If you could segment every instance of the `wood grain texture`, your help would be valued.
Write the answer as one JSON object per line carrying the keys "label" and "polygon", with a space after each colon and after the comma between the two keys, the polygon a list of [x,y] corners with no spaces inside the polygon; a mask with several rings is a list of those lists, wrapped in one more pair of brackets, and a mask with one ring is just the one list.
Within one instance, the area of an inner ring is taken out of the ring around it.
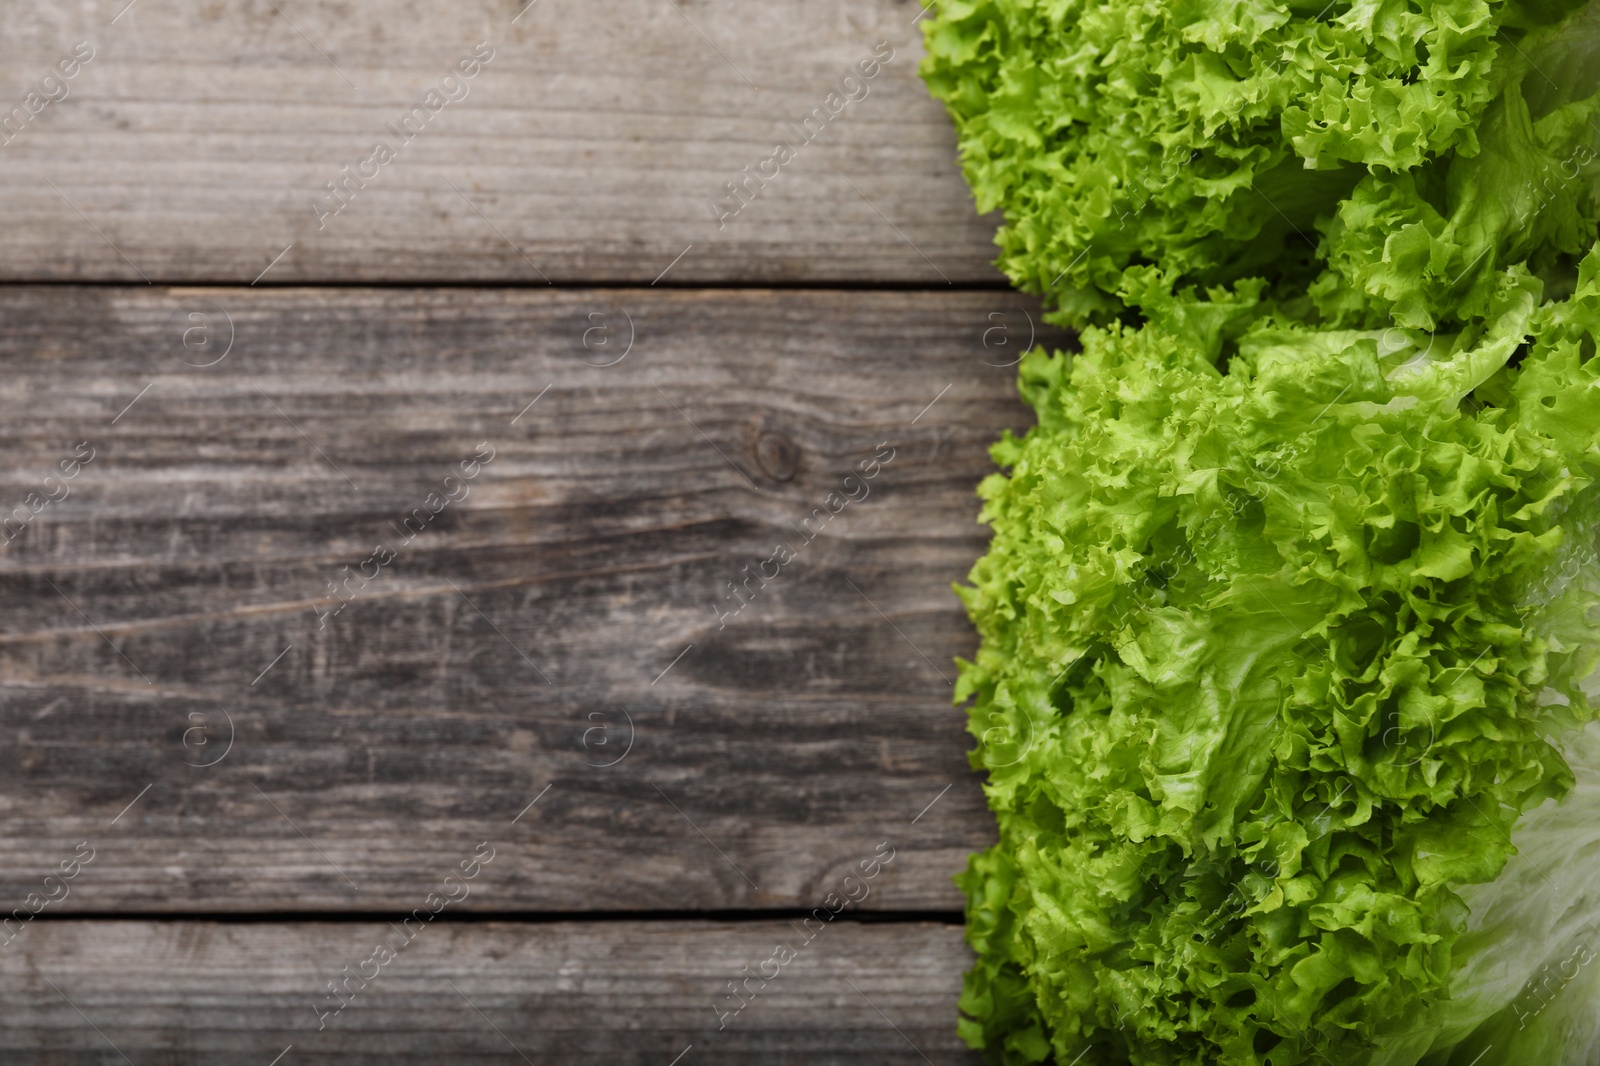
{"label": "wood grain texture", "polygon": [[[601,5],[569,0],[474,0],[443,5],[401,0],[330,6],[291,0],[70,3],[0,2],[0,118],[23,106],[0,152],[1,279],[248,283],[266,271],[264,282],[650,282],[675,262],[662,284],[807,282],[1000,283],[991,242],[995,220],[978,218],[957,166],[953,128],[914,72],[921,53],[914,0],[621,0]],[[28,115],[27,98],[82,39],[94,54],[69,80],[43,88],[63,97]],[[470,81],[440,91],[436,112],[424,102],[482,40],[494,54]],[[771,177],[746,186],[748,203],[731,218],[713,206],[748,167]],[[881,41],[895,54],[870,81],[840,85]],[[318,196],[330,212],[327,183],[343,183],[345,208],[328,218],[310,206]],[[818,108],[827,111],[803,139],[793,129]],[[421,104],[409,141],[392,129]],[[362,168],[381,142],[395,157]],[[761,170],[781,142],[794,156]]]}
{"label": "wood grain texture", "polygon": [[[10,1066],[81,1066],[117,1062],[195,1066],[222,1061],[267,1065],[288,1048],[277,1066],[319,1061],[362,1066],[381,1063],[554,1062],[611,1066],[703,1066],[708,1063],[901,1064],[976,1064],[954,1034],[960,973],[970,962],[958,927],[932,923],[867,924],[838,919],[807,943],[786,921],[438,924],[417,935],[365,985],[352,980],[347,1005],[318,1030],[329,982],[402,937],[385,923],[40,922],[0,954],[0,1054]],[[798,951],[757,996],[719,1031],[716,1004],[728,1004],[727,984],[757,970],[781,942]]]}
{"label": "wood grain texture", "polygon": [[[991,468],[986,446],[1027,421],[1009,369],[1038,314],[1009,294],[475,290],[0,288],[0,516],[22,524],[0,553],[0,899],[21,901],[81,840],[98,850],[55,912],[409,911],[480,840],[503,849],[491,886],[463,906],[488,912],[813,907],[882,840],[899,849],[863,907],[953,911],[960,900],[949,879],[993,834],[949,683],[975,638],[951,589],[984,548],[973,488]],[[461,489],[409,544],[399,529],[435,492]],[[373,579],[328,592],[383,544],[397,554]],[[748,578],[782,543],[796,553],[767,584]],[[493,456],[470,482],[444,483],[483,444]],[[44,479],[83,446],[94,454],[69,482]],[[30,515],[28,494],[69,492]],[[867,480],[861,462],[893,452]]]}

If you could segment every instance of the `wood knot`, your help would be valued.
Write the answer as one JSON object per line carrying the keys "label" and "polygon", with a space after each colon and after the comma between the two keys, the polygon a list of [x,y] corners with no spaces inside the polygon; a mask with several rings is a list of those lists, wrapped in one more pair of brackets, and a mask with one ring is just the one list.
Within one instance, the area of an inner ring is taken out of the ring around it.
{"label": "wood knot", "polygon": [[772,479],[781,482],[790,481],[795,475],[800,464],[801,452],[797,443],[780,433],[767,431],[758,436],[755,446],[755,456],[763,472]]}

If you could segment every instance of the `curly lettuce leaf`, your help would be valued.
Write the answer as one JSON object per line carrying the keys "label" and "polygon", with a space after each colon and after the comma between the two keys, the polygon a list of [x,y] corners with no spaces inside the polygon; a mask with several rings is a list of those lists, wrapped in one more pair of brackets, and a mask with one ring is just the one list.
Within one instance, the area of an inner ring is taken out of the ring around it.
{"label": "curly lettuce leaf", "polygon": [[1428,330],[1485,315],[1496,277],[1509,265],[1525,263],[1555,292],[1571,292],[1578,260],[1593,241],[1600,212],[1600,4],[1556,28],[1533,35],[1515,49],[1508,63],[1515,75],[1481,117],[1476,154],[1456,151],[1413,171],[1376,173],[1364,178],[1321,226],[1327,269],[1310,288],[1323,319],[1334,324],[1386,324]]}
{"label": "curly lettuce leaf", "polygon": [[1472,912],[1455,946],[1450,995],[1418,1013],[1404,1029],[1389,1035],[1370,1066],[1474,1066],[1532,1063],[1548,1066],[1594,1061],[1600,1047],[1600,901],[1600,885],[1593,873],[1600,865],[1600,722],[1558,740],[1563,757],[1576,773],[1576,785],[1561,802],[1551,801],[1523,816],[1511,836],[1518,852],[1494,882],[1463,887],[1460,894]]}
{"label": "curly lettuce leaf", "polygon": [[[1520,817],[1567,794],[1574,779],[1559,745],[1593,714],[1580,681],[1594,669],[1596,586],[1559,578],[1600,517],[1600,250],[1584,259],[1570,299],[1540,304],[1541,283],[1520,266],[1498,273],[1481,320],[1449,335],[1400,330],[1315,330],[1261,310],[1261,286],[1174,295],[1160,271],[1134,271],[1122,285],[1150,322],[1085,331],[1081,355],[1031,356],[1022,364],[1022,389],[1040,415],[1036,428],[993,448],[1002,468],[979,488],[995,539],[960,593],[984,641],[958,682],[1001,836],[959,879],[968,896],[968,937],[980,956],[963,994],[963,1034],[998,1063],[1265,1064],[1455,1064],[1443,1032],[1463,1046],[1507,1011],[1516,921],[1475,891],[1507,872]],[[1582,1060],[1511,1057],[1491,1050],[1479,1066]],[[1544,1032],[1556,1032],[1572,1010],[1547,1013]]]}
{"label": "curly lettuce leaf", "polygon": [[[942,0],[925,25],[924,79],[955,120],[965,172],[980,211],[1003,209],[999,264],[1017,286],[1045,294],[1067,324],[1107,321],[1123,311],[1117,296],[1129,267],[1152,263],[1182,283],[1211,286],[1262,275],[1289,301],[1302,297],[1318,272],[1316,228],[1362,182],[1408,174],[1443,157],[1478,158],[1490,108],[1527,71],[1518,48],[1542,46],[1582,0],[1438,0],[1423,5],[1397,0],[1295,0]],[[1447,234],[1402,185],[1397,192],[1381,185],[1358,194],[1378,217],[1407,211],[1449,251],[1478,252],[1462,222]],[[1540,67],[1572,86],[1590,77],[1593,49],[1552,50]],[[1372,310],[1362,294],[1385,281],[1352,270],[1347,292],[1325,292],[1323,304],[1351,315]],[[1537,115],[1560,109],[1542,83],[1524,93]],[[1502,256],[1485,269],[1494,274],[1513,261]],[[1484,181],[1484,198],[1500,195]],[[1425,188],[1422,204],[1438,199]]]}

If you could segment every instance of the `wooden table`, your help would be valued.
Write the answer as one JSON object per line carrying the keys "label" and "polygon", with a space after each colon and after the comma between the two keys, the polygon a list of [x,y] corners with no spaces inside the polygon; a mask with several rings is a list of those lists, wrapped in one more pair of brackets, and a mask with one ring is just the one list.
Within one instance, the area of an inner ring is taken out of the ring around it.
{"label": "wooden table", "polygon": [[953,1030],[965,953],[953,873],[993,835],[950,684],[975,639],[951,590],[984,548],[974,492],[998,434],[1027,425],[1011,366],[1028,345],[1061,342],[990,266],[993,219],[977,218],[956,166],[949,121],[917,80],[919,5],[901,0],[618,0],[473,0],[452,4],[181,0],[52,4],[2,0],[0,46],[11,118],[0,153],[0,394],[3,627],[0,913],[0,1060],[8,1064],[587,1063],[970,1063]]}

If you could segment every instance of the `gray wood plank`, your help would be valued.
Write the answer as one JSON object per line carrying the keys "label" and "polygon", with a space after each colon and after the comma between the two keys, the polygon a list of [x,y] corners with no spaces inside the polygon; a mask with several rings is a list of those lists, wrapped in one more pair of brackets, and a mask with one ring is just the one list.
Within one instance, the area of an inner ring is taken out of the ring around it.
{"label": "gray wood plank", "polygon": [[[298,1063],[554,1062],[614,1066],[702,1066],[709,1063],[977,1063],[953,1033],[961,972],[970,962],[958,927],[933,923],[861,924],[845,915],[819,927],[808,941],[787,922],[437,923],[413,934],[382,923],[248,923],[113,921],[40,921],[0,954],[0,1054],[14,1066],[81,1066],[117,1062],[195,1066],[222,1061],[293,1066]],[[737,1014],[727,987],[754,973]]]}
{"label": "gray wood plank", "polygon": [[[0,597],[0,898],[23,898],[81,841],[99,850],[54,912],[409,910],[428,882],[479,840],[504,847],[494,890],[463,905],[488,911],[667,910],[812,906],[882,840],[900,849],[864,907],[954,910],[960,901],[949,879],[993,834],[948,681],[975,640],[951,589],[984,548],[973,488],[989,470],[988,443],[1027,422],[1009,369],[1038,314],[1008,293],[668,292],[657,290],[219,290],[0,288],[0,521]],[[485,457],[470,480],[445,481],[475,454]]]}
{"label": "gray wood plank", "polygon": [[197,0],[137,4],[6,0],[0,4],[0,119],[21,108],[0,135],[0,224],[7,234],[0,279],[248,283],[398,281],[649,282],[672,267],[662,283],[886,281],[934,285],[1002,279],[991,266],[993,219],[979,219],[957,167],[951,123],[914,74],[921,50],[913,0],[779,0],[754,6],[730,0],[627,0],[599,5],[570,0],[474,0],[443,5],[391,0],[350,6]]}

